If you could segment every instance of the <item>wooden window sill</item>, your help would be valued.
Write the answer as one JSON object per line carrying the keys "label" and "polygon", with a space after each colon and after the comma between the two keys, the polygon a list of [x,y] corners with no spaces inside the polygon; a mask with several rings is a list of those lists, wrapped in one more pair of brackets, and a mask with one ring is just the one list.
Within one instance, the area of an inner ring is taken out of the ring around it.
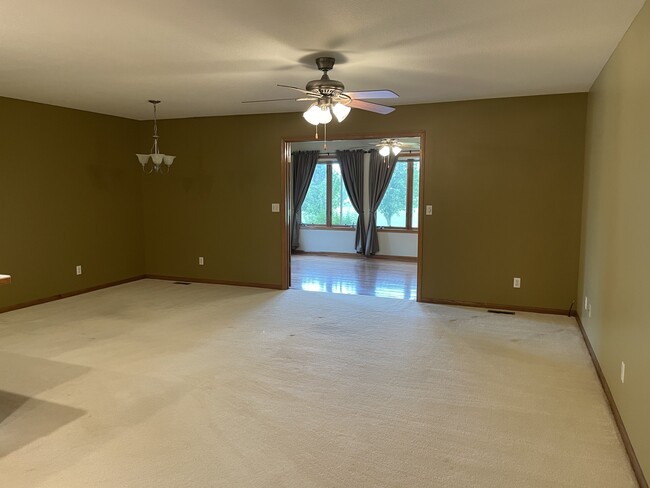
{"label": "wooden window sill", "polygon": [[381,232],[398,233],[407,233],[416,234],[418,233],[418,229],[393,228],[377,228],[377,231],[381,233]]}
{"label": "wooden window sill", "polygon": [[335,226],[305,225],[301,225],[301,230],[319,230],[326,231],[324,230],[341,231],[355,231],[355,227],[349,226]]}

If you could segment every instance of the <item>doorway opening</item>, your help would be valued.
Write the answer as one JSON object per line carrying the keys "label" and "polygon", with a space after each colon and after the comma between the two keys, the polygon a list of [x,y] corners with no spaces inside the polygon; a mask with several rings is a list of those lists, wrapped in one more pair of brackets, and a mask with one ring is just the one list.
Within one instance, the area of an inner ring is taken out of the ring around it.
{"label": "doorway opening", "polygon": [[[423,169],[424,133],[353,136],[328,142],[326,150],[320,140],[283,140],[286,218],[283,252],[283,287],[334,293],[366,295],[413,300],[419,299],[421,227],[421,193]],[[378,153],[387,139],[400,148],[385,156]],[[350,170],[342,170],[342,164],[358,168],[363,165],[362,175],[350,175]],[[308,164],[311,172],[296,175],[295,171],[300,164]],[[308,163],[297,152],[311,151]],[[294,192],[294,176],[301,191]],[[355,152],[351,161],[345,152]],[[298,203],[296,213],[293,206],[296,198]],[[359,236],[359,221],[364,228]],[[299,224],[294,227],[294,217]]]}

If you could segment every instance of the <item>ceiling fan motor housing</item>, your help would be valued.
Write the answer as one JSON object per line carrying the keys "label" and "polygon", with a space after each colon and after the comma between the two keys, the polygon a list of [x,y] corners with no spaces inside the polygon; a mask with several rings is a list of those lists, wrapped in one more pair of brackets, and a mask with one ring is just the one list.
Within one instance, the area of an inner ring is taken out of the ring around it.
{"label": "ceiling fan motor housing", "polygon": [[308,91],[316,91],[325,96],[331,96],[343,92],[345,87],[341,81],[329,79],[327,72],[333,68],[335,61],[335,59],[331,57],[320,57],[316,59],[316,63],[319,70],[323,71],[323,76],[318,80],[313,80],[308,82],[305,89]]}

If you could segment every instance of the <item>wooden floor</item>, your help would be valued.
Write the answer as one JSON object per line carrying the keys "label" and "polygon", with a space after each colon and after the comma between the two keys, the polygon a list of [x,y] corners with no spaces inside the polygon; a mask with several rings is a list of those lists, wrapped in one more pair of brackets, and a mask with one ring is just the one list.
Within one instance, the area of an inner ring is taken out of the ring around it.
{"label": "wooden floor", "polygon": [[306,290],[341,294],[362,295],[402,299],[415,300],[417,295],[417,262],[412,262],[356,256],[342,257],[302,254],[296,254],[291,256],[291,265],[292,273],[291,288]]}

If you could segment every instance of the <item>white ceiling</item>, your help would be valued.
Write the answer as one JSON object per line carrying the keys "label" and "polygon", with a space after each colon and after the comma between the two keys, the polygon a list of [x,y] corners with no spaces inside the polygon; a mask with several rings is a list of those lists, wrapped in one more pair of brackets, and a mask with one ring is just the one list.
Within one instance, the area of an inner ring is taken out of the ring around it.
{"label": "white ceiling", "polygon": [[643,4],[645,0],[401,0],[329,0],[323,3],[298,0],[1,0],[0,5],[0,95],[138,119],[151,119],[152,111],[147,99],[160,98],[159,118],[298,111],[307,107],[294,101],[242,105],[243,100],[292,97],[292,91],[274,86],[279,83],[300,86],[320,75],[313,63],[316,53],[332,53],[338,61],[330,76],[343,82],[348,90],[392,89],[401,95],[397,105],[455,100],[587,91]]}

